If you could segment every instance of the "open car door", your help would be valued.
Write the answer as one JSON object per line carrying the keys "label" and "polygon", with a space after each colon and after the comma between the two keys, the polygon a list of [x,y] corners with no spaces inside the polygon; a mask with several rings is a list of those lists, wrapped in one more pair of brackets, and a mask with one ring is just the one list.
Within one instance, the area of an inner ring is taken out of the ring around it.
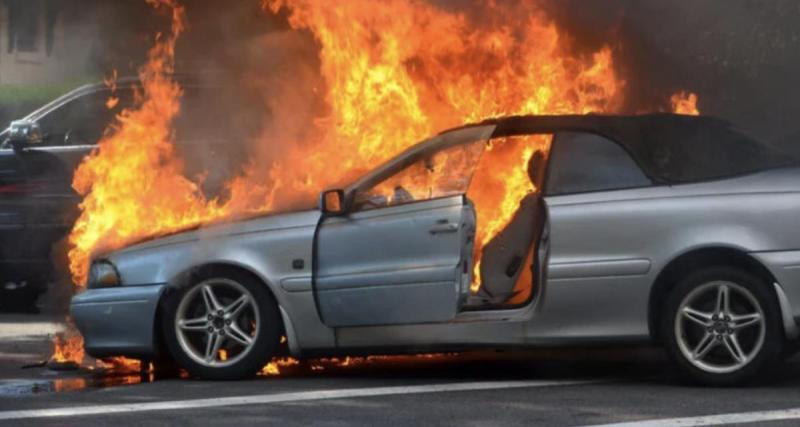
{"label": "open car door", "polygon": [[472,247],[475,231],[475,211],[465,196],[471,177],[494,127],[494,125],[467,128],[440,135],[407,151],[355,184],[346,191],[347,206],[344,215],[324,218],[320,222],[315,244],[314,292],[322,320],[326,325],[334,327],[440,322],[453,319],[468,295],[472,268]]}

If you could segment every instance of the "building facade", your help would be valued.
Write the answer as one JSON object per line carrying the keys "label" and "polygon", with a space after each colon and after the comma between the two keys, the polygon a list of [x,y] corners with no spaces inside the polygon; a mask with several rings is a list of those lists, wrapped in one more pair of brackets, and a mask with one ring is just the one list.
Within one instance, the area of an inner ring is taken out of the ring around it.
{"label": "building facade", "polygon": [[[0,5],[0,85],[18,85],[51,84],[74,80],[87,73],[96,44],[91,39],[97,25],[73,12],[78,2],[53,0],[1,0]],[[81,3],[94,3],[90,1]]]}

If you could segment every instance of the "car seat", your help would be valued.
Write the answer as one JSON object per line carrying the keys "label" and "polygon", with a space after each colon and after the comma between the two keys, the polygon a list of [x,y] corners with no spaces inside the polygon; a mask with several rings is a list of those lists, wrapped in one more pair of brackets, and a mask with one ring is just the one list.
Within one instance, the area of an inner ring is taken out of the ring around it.
{"label": "car seat", "polygon": [[544,152],[536,151],[528,162],[528,175],[537,190],[528,194],[520,201],[520,206],[509,222],[482,250],[480,272],[481,288],[477,295],[490,304],[502,304],[512,298],[520,291],[515,289],[518,279],[523,268],[531,253],[535,253],[536,245],[541,235],[545,218],[544,207],[540,190],[544,180],[545,160]]}

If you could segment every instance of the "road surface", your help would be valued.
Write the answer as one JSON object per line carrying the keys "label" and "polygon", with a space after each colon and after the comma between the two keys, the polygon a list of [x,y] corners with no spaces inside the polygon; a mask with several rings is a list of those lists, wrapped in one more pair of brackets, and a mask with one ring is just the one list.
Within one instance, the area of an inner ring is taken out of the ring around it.
{"label": "road surface", "polygon": [[683,384],[660,350],[648,348],[549,350],[520,353],[489,352],[423,357],[352,359],[346,361],[316,361],[282,368],[282,374],[235,382],[212,382],[172,378],[161,379],[96,371],[53,372],[43,367],[20,368],[44,359],[49,348],[49,335],[60,330],[58,320],[32,315],[0,315],[0,425],[28,426],[185,425],[258,425],[305,426],[376,425],[399,426],[439,425],[448,426],[516,425],[581,426],[621,423],[625,425],[721,425],[750,423],[774,426],[800,424],[800,361],[792,360],[781,368],[777,376],[748,388],[704,388]]}

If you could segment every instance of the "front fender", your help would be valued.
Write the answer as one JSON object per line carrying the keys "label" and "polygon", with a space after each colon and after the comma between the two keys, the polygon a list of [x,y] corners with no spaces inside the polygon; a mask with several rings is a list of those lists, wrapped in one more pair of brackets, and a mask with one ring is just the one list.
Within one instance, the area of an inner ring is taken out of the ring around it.
{"label": "front fender", "polygon": [[292,336],[288,336],[291,351],[298,352],[301,347],[331,347],[334,343],[332,330],[324,326],[319,318],[311,288],[313,239],[319,213],[304,214],[301,221],[295,221],[288,227],[253,230],[245,226],[229,229],[227,234],[183,236],[170,237],[169,243],[154,241],[144,246],[113,253],[105,257],[117,266],[124,287],[163,283],[171,285],[181,283],[187,274],[198,268],[213,265],[224,265],[243,269],[257,277],[268,287],[278,303],[286,324],[292,325]]}

